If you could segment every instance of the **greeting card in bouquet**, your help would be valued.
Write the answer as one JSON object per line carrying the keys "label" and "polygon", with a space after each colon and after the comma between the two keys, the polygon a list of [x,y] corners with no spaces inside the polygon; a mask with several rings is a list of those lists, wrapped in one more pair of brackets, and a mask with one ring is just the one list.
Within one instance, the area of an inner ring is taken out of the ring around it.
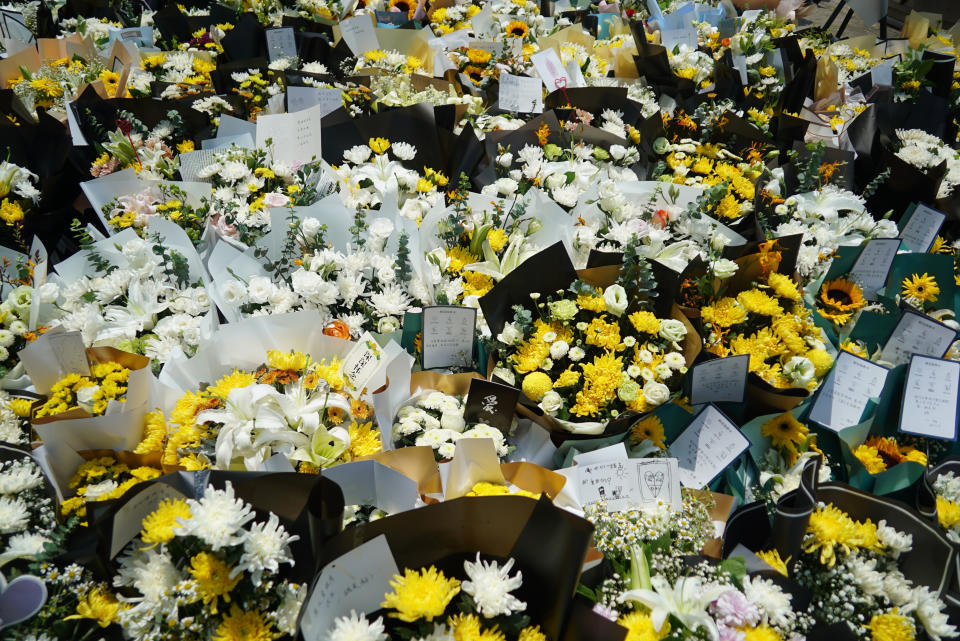
{"label": "greeting card in bouquet", "polygon": [[678,459],[679,469],[678,475],[680,483],[686,487],[701,489],[705,487],[745,451],[749,448],[749,441],[731,421],[711,404],[698,413],[686,428],[671,444],[667,451]]}

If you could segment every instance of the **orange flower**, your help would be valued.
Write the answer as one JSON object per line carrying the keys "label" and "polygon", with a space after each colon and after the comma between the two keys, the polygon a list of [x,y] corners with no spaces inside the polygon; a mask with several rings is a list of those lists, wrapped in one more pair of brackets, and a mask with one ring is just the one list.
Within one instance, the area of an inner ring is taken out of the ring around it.
{"label": "orange flower", "polygon": [[347,324],[340,320],[334,320],[327,325],[323,330],[323,334],[330,336],[348,340],[351,338],[349,328]]}
{"label": "orange flower", "polygon": [[536,132],[536,134],[538,141],[541,146],[546,146],[550,132],[549,126],[544,122],[541,126]]}

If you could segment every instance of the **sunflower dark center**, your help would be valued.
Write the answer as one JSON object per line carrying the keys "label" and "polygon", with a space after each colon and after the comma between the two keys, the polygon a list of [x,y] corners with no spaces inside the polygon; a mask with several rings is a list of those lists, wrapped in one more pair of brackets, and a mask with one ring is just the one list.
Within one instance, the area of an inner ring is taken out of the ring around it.
{"label": "sunflower dark center", "polygon": [[843,290],[835,289],[829,289],[828,294],[829,298],[838,302],[842,305],[847,305],[853,303],[851,296]]}

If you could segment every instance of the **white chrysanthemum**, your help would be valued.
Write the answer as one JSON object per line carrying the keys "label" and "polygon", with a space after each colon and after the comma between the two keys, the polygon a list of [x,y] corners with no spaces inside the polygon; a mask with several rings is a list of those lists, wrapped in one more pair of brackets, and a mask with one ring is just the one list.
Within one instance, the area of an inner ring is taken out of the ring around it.
{"label": "white chrysanthemum", "polygon": [[892,527],[887,525],[886,520],[882,520],[878,523],[877,530],[877,535],[880,543],[891,551],[894,557],[898,557],[900,554],[908,552],[912,549],[912,535],[899,531]]}
{"label": "white chrysanthemum", "polygon": [[446,429],[431,429],[426,431],[416,439],[415,446],[428,446],[437,449],[444,443],[457,440],[460,436],[457,431]]}
{"label": "white chrysanthemum", "polygon": [[249,533],[244,543],[244,551],[239,562],[232,572],[233,576],[245,572],[250,572],[252,582],[256,585],[260,585],[264,571],[277,572],[281,563],[289,563],[293,565],[294,561],[290,554],[289,543],[296,541],[299,537],[290,535],[280,523],[277,515],[271,513],[269,521],[262,523],[256,523],[249,528]]}
{"label": "white chrysanthemum", "polygon": [[88,501],[97,501],[105,499],[119,487],[118,483],[112,479],[108,479],[89,486],[88,485],[83,497]]}
{"label": "white chrysanthemum", "polygon": [[292,636],[296,635],[297,629],[297,622],[299,614],[306,596],[308,586],[306,584],[296,585],[285,581],[282,588],[284,592],[283,600],[279,608],[275,612],[271,612],[269,615],[276,623],[278,630],[283,634]]}
{"label": "white chrysanthemum", "polygon": [[493,561],[488,563],[481,561],[478,552],[475,562],[465,561],[464,570],[470,579],[462,583],[463,591],[471,596],[476,604],[480,615],[487,618],[503,615],[507,616],[525,609],[527,605],[509,593],[522,585],[522,575],[519,571],[512,577],[508,575],[515,561],[511,557],[502,567]]}
{"label": "white chrysanthemum", "polygon": [[847,560],[846,565],[853,576],[857,584],[867,595],[874,596],[880,596],[885,595],[884,579],[884,575],[876,570],[877,559],[865,559],[855,554]]}
{"label": "white chrysanthemum", "polygon": [[183,578],[170,557],[161,547],[143,550],[135,544],[131,552],[121,557],[118,572],[114,579],[114,587],[132,587],[142,596],[129,599],[132,602],[144,602],[158,606],[171,598],[171,591]]}
{"label": "white chrysanthemum", "polygon": [[927,586],[919,586],[914,593],[917,603],[916,615],[933,641],[939,641],[944,637],[951,638],[957,635],[957,628],[948,622],[948,617],[943,611],[945,605]]}
{"label": "white chrysanthemum", "polygon": [[756,606],[760,612],[763,622],[776,626],[785,626],[789,624],[789,616],[792,611],[791,606],[791,596],[783,591],[779,586],[772,581],[759,576],[749,577],[744,578],[743,583],[744,593],[748,600]]}
{"label": "white chrysanthemum", "polygon": [[401,316],[409,306],[411,301],[409,297],[400,285],[390,284],[383,288],[382,291],[371,294],[370,301],[374,308],[374,312],[378,317],[391,316]]}
{"label": "white chrysanthemum", "polygon": [[231,483],[227,482],[224,490],[208,489],[201,500],[188,500],[191,517],[174,529],[175,534],[183,536],[196,536],[209,545],[215,551],[225,547],[244,544],[248,535],[247,531],[242,528],[255,517],[250,506],[236,497]]}
{"label": "white chrysanthemum", "polygon": [[327,641],[386,641],[388,638],[381,618],[369,622],[363,615],[351,610],[350,615],[335,619],[333,627],[327,637]]}
{"label": "white chrysanthemum", "polygon": [[20,558],[31,558],[35,557],[43,552],[45,544],[52,541],[41,534],[26,532],[12,536],[8,539],[6,549],[0,555],[0,567],[12,560]]}
{"label": "white chrysanthemum", "polygon": [[16,495],[20,493],[37,487],[41,485],[43,481],[43,476],[38,466],[27,461],[27,464],[20,464],[12,465],[0,475],[0,494],[7,495]]}

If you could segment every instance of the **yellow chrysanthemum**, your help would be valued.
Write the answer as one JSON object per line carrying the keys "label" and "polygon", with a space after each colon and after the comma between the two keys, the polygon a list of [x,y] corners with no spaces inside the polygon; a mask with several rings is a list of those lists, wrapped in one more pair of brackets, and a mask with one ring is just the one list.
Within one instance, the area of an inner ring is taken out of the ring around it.
{"label": "yellow chrysanthemum", "polygon": [[595,416],[601,408],[610,403],[616,396],[616,392],[622,380],[622,359],[610,351],[605,354],[595,357],[592,363],[586,363],[581,366],[584,376],[584,385],[582,389],[576,396],[576,404],[569,410],[573,414],[579,416]]}
{"label": "yellow chrysanthemum", "polygon": [[289,353],[278,350],[268,350],[268,365],[272,368],[281,370],[298,372],[304,370],[310,362],[310,356],[299,352],[293,351]]}
{"label": "yellow chrysanthemum", "polygon": [[391,144],[387,139],[380,137],[382,138],[370,138],[368,144],[370,148],[374,153],[379,154],[383,154],[390,148]]}
{"label": "yellow chrysanthemum", "polygon": [[105,586],[100,585],[94,588],[78,599],[76,610],[76,614],[64,617],[65,620],[84,619],[90,619],[96,621],[100,627],[105,628],[116,622],[120,604],[112,592]]}
{"label": "yellow chrysanthemum", "polygon": [[794,281],[788,276],[776,272],[770,274],[768,278],[768,284],[777,296],[782,298],[786,298],[793,301],[802,301],[802,296]]}
{"label": "yellow chrysanthemum", "polygon": [[953,502],[942,496],[937,496],[936,502],[937,508],[937,517],[941,526],[945,528],[949,528],[957,526],[960,522],[960,503]]}
{"label": "yellow chrysanthemum", "polygon": [[619,324],[615,322],[607,322],[605,314],[592,319],[585,331],[585,344],[596,346],[609,351],[620,351],[626,348],[620,341],[620,337]]}
{"label": "yellow chrysanthemum", "polygon": [[846,554],[858,548],[876,548],[876,526],[869,521],[862,524],[855,521],[840,509],[831,504],[817,509],[811,516],[807,528],[807,535],[804,542],[804,552],[815,553],[819,551],[820,563],[831,567],[835,564],[837,547]]}
{"label": "yellow chrysanthemum", "polygon": [[534,499],[536,500],[540,498],[540,494],[536,494],[519,488],[512,491],[508,486],[487,482],[480,482],[475,484],[467,494],[467,496],[520,496]]}
{"label": "yellow chrysanthemum", "polygon": [[536,402],[541,401],[546,393],[553,388],[553,382],[547,373],[536,371],[528,374],[523,378],[521,389],[525,395]]}
{"label": "yellow chrysanthemum", "polygon": [[921,275],[913,274],[909,277],[903,279],[901,292],[902,296],[916,299],[923,302],[936,302],[940,293],[940,289],[934,277],[929,275],[926,272]]}
{"label": "yellow chrysanthemum", "polygon": [[606,304],[602,296],[593,296],[579,295],[576,302],[581,309],[597,313],[601,313],[606,312]]}
{"label": "yellow chrysanthemum", "polygon": [[645,440],[653,443],[661,450],[665,449],[665,435],[663,423],[657,416],[651,415],[641,420],[631,427],[629,439],[632,444],[639,444]]}
{"label": "yellow chrysanthemum", "polygon": [[757,290],[746,290],[737,295],[737,301],[746,308],[748,312],[758,314],[769,316],[778,316],[783,313],[783,309],[776,300],[764,292]]}
{"label": "yellow chrysanthemum", "polygon": [[25,215],[21,206],[16,202],[4,198],[0,204],[0,218],[7,224],[12,225],[22,220]]}
{"label": "yellow chrysanthemum", "polygon": [[9,399],[7,406],[20,418],[28,418],[30,414],[33,405],[33,401],[25,398],[16,397]]}
{"label": "yellow chrysanthemum", "polygon": [[871,631],[871,641],[914,641],[916,634],[915,626],[909,617],[899,614],[898,608],[894,608],[887,612],[873,616],[870,622],[866,627]]}
{"label": "yellow chrysanthemum", "polygon": [[174,539],[174,528],[178,526],[178,519],[186,520],[192,516],[188,505],[184,499],[168,499],[161,501],[156,510],[143,519],[141,535],[142,541],[153,547],[161,543],[166,543]]}
{"label": "yellow chrysanthemum", "polygon": [[653,313],[646,311],[638,311],[629,315],[628,318],[636,331],[643,333],[654,335],[658,334],[660,327],[660,320]]}
{"label": "yellow chrysanthemum", "polygon": [[156,411],[147,414],[144,419],[144,437],[133,451],[138,454],[147,454],[162,451],[166,437],[167,429],[162,412]]}
{"label": "yellow chrysanthemum", "polygon": [[701,309],[701,317],[704,322],[711,323],[726,328],[740,323],[746,320],[747,313],[745,308],[738,303],[736,299],[728,297],[724,297],[716,301],[713,305],[705,306]]}
{"label": "yellow chrysanthemum", "polygon": [[741,629],[744,633],[744,641],[783,641],[783,638],[775,630],[764,624],[754,628],[747,628]]}
{"label": "yellow chrysanthemum", "polygon": [[248,387],[256,382],[256,377],[250,373],[235,369],[232,373],[223,377],[214,385],[207,388],[207,393],[213,396],[225,399],[229,396],[230,391],[234,389]]}
{"label": "yellow chrysanthemum", "polygon": [[460,581],[454,578],[447,578],[434,567],[430,567],[419,572],[406,568],[403,576],[395,575],[390,582],[393,592],[386,594],[381,606],[395,611],[388,615],[409,623],[423,619],[430,621],[442,615],[449,603],[460,591]]}
{"label": "yellow chrysanthemum", "polygon": [[761,428],[762,435],[771,439],[771,443],[778,448],[789,447],[804,442],[809,434],[808,428],[795,418],[791,412],[785,412],[765,422]]}
{"label": "yellow chrysanthemum", "polygon": [[218,602],[221,597],[227,602],[231,602],[230,593],[242,579],[242,573],[238,573],[231,578],[232,566],[221,560],[213,554],[208,552],[201,552],[191,558],[189,573],[197,583],[198,595],[203,602],[205,606],[210,606],[210,611],[214,614],[218,614]]}
{"label": "yellow chrysanthemum", "polygon": [[732,193],[727,193],[715,207],[714,213],[717,218],[731,220],[739,218],[742,210],[740,203]]}
{"label": "yellow chrysanthemum", "polygon": [[486,240],[490,245],[491,249],[498,254],[504,247],[508,241],[509,237],[505,230],[498,228],[494,228],[487,233]]}
{"label": "yellow chrysanthemum", "polygon": [[621,616],[616,622],[628,630],[625,641],[659,641],[667,636],[670,632],[670,626],[668,621],[664,622],[663,626],[659,631],[655,627],[649,613],[643,612],[637,610]]}
{"label": "yellow chrysanthemum", "polygon": [[789,559],[785,560],[781,558],[779,551],[775,549],[764,551],[755,552],[758,557],[783,576],[788,576],[788,572],[787,563]]}
{"label": "yellow chrysanthemum", "polygon": [[244,610],[234,604],[231,608],[230,613],[224,617],[212,637],[212,641],[272,641],[282,636],[279,632],[274,631],[272,622],[263,614],[255,610]]}
{"label": "yellow chrysanthemum", "polygon": [[372,422],[359,424],[354,420],[348,428],[350,443],[346,459],[351,460],[373,455],[381,451],[382,447],[381,435],[379,430],[374,428]]}
{"label": "yellow chrysanthemum", "polygon": [[455,246],[446,250],[446,254],[450,262],[449,269],[453,272],[460,273],[466,265],[477,262],[477,258],[465,248],[459,246]]}
{"label": "yellow chrysanthemum", "polygon": [[803,355],[814,365],[816,378],[821,378],[827,374],[833,366],[834,360],[832,356],[826,351],[822,349],[811,349]]}
{"label": "yellow chrysanthemum", "polygon": [[879,454],[877,448],[862,443],[861,445],[854,449],[852,453],[864,466],[870,474],[878,474],[887,470],[887,466],[883,459]]}
{"label": "yellow chrysanthemum", "polygon": [[553,385],[555,389],[574,386],[579,382],[581,376],[580,372],[573,370],[573,365],[571,365],[558,376]]}
{"label": "yellow chrysanthemum", "polygon": [[523,628],[518,636],[517,641],[547,641],[547,637],[542,632],[537,625]]}

